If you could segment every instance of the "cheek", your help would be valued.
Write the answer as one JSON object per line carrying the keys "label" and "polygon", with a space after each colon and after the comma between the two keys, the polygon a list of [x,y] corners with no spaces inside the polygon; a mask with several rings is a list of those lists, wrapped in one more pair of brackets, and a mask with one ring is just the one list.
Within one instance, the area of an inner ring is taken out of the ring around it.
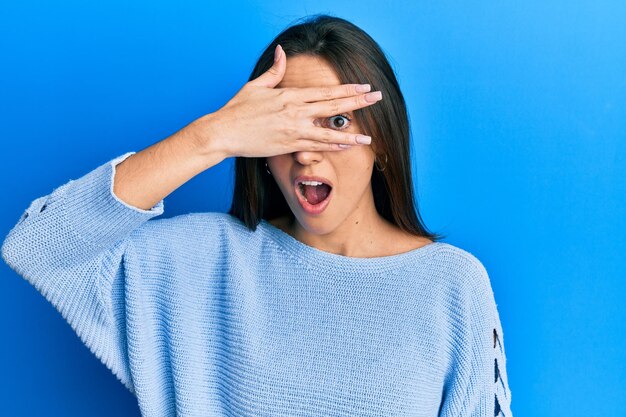
{"label": "cheek", "polygon": [[264,169],[265,174],[269,176],[265,170],[267,167],[271,173],[272,178],[273,177],[277,184],[284,194],[288,194],[290,191],[292,186],[291,181],[289,177],[290,169],[290,165],[289,156],[285,157],[284,155],[279,155],[275,156],[266,158],[267,165]]}
{"label": "cheek", "polygon": [[286,158],[281,155],[275,156],[266,158],[267,166],[272,173],[275,178],[278,179],[282,177],[285,172],[288,172],[289,167],[288,166],[288,158]]}
{"label": "cheek", "polygon": [[360,195],[370,182],[373,168],[374,160],[370,153],[363,152],[361,155],[356,155],[353,157],[346,158],[337,165],[338,169],[337,174],[339,180],[343,191],[348,194],[356,194]]}
{"label": "cheek", "polygon": [[[362,176],[371,173],[374,163],[375,154],[374,153],[369,146],[360,146],[360,148],[352,149],[345,153],[345,157],[340,164],[343,172],[350,172],[356,175]],[[371,177],[367,176],[367,180]]]}

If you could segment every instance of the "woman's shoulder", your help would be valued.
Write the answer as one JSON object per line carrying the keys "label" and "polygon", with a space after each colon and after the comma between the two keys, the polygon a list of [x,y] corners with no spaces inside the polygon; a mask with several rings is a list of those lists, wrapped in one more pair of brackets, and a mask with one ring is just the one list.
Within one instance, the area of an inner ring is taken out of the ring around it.
{"label": "woman's shoulder", "polygon": [[438,242],[439,246],[440,257],[441,259],[453,264],[457,267],[463,270],[469,270],[478,271],[486,269],[476,254],[467,249],[450,243],[440,241]]}
{"label": "woman's shoulder", "polygon": [[458,289],[464,289],[468,291],[473,291],[481,288],[484,290],[491,288],[489,275],[484,264],[474,252],[466,248],[442,241],[438,241],[432,244],[436,245],[437,249],[430,258],[432,263],[429,267],[433,271],[437,271],[451,285]]}
{"label": "woman's shoulder", "polygon": [[137,234],[148,233],[188,232],[192,233],[200,229],[204,231],[209,230],[216,230],[228,228],[240,229],[244,224],[236,217],[228,213],[220,212],[192,212],[168,217],[162,217],[149,220],[136,231]]}
{"label": "woman's shoulder", "polygon": [[215,212],[194,212],[166,217],[162,217],[151,219],[145,223],[139,228],[133,231],[133,235],[139,239],[153,237],[157,235],[176,237],[179,233],[187,233],[192,234],[200,229],[204,230],[208,229],[212,229],[216,230],[225,225],[227,213]]}
{"label": "woman's shoulder", "polygon": [[253,232],[247,228],[245,224],[236,217],[224,212],[192,212],[165,218],[151,219],[132,232],[131,238],[136,245],[145,248],[161,249],[166,248],[196,248],[201,247],[205,250],[216,249],[226,244],[240,240],[244,241],[253,237]]}

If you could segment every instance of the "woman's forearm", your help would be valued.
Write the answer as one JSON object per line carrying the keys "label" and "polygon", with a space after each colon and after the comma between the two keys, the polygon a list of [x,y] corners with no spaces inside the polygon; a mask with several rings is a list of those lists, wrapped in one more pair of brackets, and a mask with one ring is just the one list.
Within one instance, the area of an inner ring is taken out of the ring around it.
{"label": "woman's forearm", "polygon": [[130,156],[116,166],[113,190],[116,196],[128,204],[142,209],[148,210],[176,189],[198,174],[216,165],[228,156],[216,146],[216,141],[211,132],[211,117],[207,115],[191,123],[167,138],[148,147]]}

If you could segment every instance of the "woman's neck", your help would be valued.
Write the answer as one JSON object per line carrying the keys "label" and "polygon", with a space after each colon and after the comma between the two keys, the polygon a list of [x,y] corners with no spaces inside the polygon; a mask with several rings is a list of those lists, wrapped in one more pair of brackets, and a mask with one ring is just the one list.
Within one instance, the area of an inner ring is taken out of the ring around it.
{"label": "woman's neck", "polygon": [[325,234],[318,234],[308,231],[301,226],[293,214],[271,220],[270,223],[304,244],[326,252],[349,257],[366,258],[397,255],[423,246],[433,242],[426,238],[416,236],[402,230],[376,213],[371,219],[363,220],[346,219],[340,226]]}

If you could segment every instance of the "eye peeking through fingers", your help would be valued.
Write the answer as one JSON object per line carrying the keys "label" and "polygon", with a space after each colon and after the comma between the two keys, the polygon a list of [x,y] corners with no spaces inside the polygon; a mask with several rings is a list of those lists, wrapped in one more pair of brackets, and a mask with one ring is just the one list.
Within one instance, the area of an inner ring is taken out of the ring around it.
{"label": "eye peeking through fingers", "polygon": [[[346,129],[349,125],[351,121],[351,119],[348,115],[344,113],[344,114],[337,115],[324,119],[330,121],[329,126],[329,127],[334,129],[341,130]],[[342,120],[341,118],[347,119],[347,122]]]}

